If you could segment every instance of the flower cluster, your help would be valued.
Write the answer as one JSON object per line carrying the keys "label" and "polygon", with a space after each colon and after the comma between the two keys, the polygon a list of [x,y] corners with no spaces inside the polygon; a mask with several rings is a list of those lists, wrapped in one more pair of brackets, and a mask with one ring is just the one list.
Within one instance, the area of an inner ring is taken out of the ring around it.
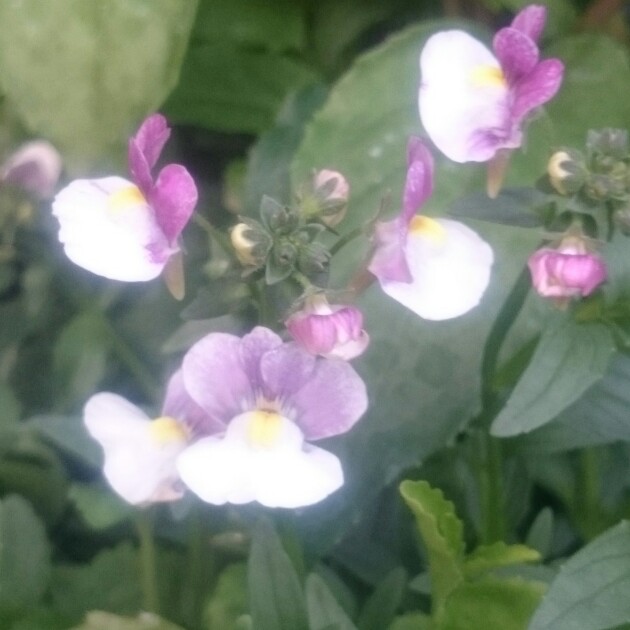
{"label": "flower cluster", "polygon": [[119,396],[105,392],[94,395],[85,405],[84,420],[90,434],[101,443],[105,454],[104,474],[114,489],[128,502],[136,504],[177,499],[188,488],[203,500],[213,504],[258,502],[266,506],[292,508],[317,503],[340,487],[344,481],[341,464],[335,455],[309,443],[346,432],[358,421],[368,407],[364,382],[347,362],[336,358],[316,358],[293,343],[285,343],[269,329],[258,327],[242,338],[227,334],[212,333],[195,344],[184,357],[181,368],[170,380],[160,418],[152,420],[141,410]]}

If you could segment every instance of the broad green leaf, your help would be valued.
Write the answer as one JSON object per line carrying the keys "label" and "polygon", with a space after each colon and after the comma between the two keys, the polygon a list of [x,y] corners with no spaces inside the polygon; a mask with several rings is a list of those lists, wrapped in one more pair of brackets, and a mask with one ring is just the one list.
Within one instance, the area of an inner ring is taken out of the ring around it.
{"label": "broad green leaf", "polygon": [[623,521],[594,540],[564,563],[535,614],[528,630],[596,630],[607,629],[630,620],[630,598],[626,597],[630,589],[630,523]]}
{"label": "broad green leaf", "polygon": [[325,630],[329,628],[339,630],[356,630],[356,627],[348,617],[333,595],[330,591],[325,581],[317,573],[311,573],[306,580],[306,600],[308,613],[309,625],[309,630]]}
{"label": "broad green leaf", "polygon": [[539,603],[546,588],[542,583],[528,582],[517,578],[507,579],[486,578],[482,580],[462,583],[449,597],[437,627],[441,630],[469,630],[480,627],[486,630],[526,630],[528,622]]}
{"label": "broad green leaf", "polygon": [[253,533],[251,549],[248,564],[248,577],[249,605],[254,627],[258,630],[308,630],[305,597],[297,574],[273,527],[267,521],[260,521]]}
{"label": "broad green leaf", "polygon": [[606,326],[598,323],[577,324],[571,317],[557,317],[552,319],[542,335],[532,359],[505,406],[492,424],[492,433],[503,438],[529,432],[551,421],[574,402],[605,374],[611,357],[615,349],[611,332]]}
{"label": "broad green leaf", "polygon": [[0,431],[8,430],[14,428],[16,426],[20,416],[21,406],[9,384],[4,382],[0,382]]}
{"label": "broad green leaf", "polygon": [[529,547],[519,544],[515,544],[509,545],[502,541],[488,545],[483,545],[478,547],[470,554],[466,558],[464,564],[464,572],[467,578],[476,577],[498,568],[530,562],[538,562],[541,558],[539,552]]}
{"label": "broad green leaf", "polygon": [[99,611],[94,611],[87,614],[85,621],[81,624],[72,628],[72,630],[183,630],[182,628],[151,613],[143,612],[136,617],[123,617],[110,613]]}
{"label": "broad green leaf", "polygon": [[540,553],[542,557],[546,557],[549,553],[551,549],[554,523],[553,511],[548,507],[544,507],[537,515],[528,531],[526,538],[526,542],[527,546],[535,549]]}
{"label": "broad green leaf", "polygon": [[409,480],[401,482],[400,491],[405,501],[415,517],[417,526],[427,552],[431,577],[433,603],[434,609],[439,609],[449,595],[463,579],[463,558],[464,552],[463,525],[456,515],[453,504],[445,499],[441,491],[430,487],[428,483],[421,481],[414,482]]}
{"label": "broad green leaf", "polygon": [[407,586],[407,573],[401,566],[390,572],[376,587],[373,593],[363,607],[357,623],[359,630],[381,630],[389,626],[404,596]]}
{"label": "broad green leaf", "polygon": [[29,503],[19,495],[10,495],[0,501],[0,607],[15,608],[36,606],[44,594],[50,577],[50,550],[44,527]]}
{"label": "broad green leaf", "polygon": [[130,543],[122,543],[116,547],[101,552],[87,565],[59,565],[54,568],[51,584],[51,595],[55,608],[65,614],[79,618],[91,610],[101,610],[122,614],[132,614],[141,609],[141,592],[139,580],[139,567],[137,553]]}
{"label": "broad green leaf", "polygon": [[396,618],[393,623],[389,626],[387,630],[433,630],[432,622],[430,617],[421,613],[409,613]]}
{"label": "broad green leaf", "polygon": [[[17,615],[17,621],[6,626],[10,630],[67,630],[74,621],[52,609],[45,607],[41,607],[36,609],[31,608]],[[4,622],[0,614],[0,625]],[[0,627],[6,627],[1,625]]]}
{"label": "broad green leaf", "polygon": [[219,576],[217,584],[206,604],[204,610],[204,618],[206,626],[209,630],[213,628],[228,630],[238,630],[242,627],[239,622],[243,615],[247,613],[247,566],[243,563],[234,563],[225,568]]}
{"label": "broad green leaf", "polygon": [[98,486],[81,483],[73,483],[70,489],[69,497],[88,526],[96,530],[104,529],[120,523],[131,517],[135,509],[122,500],[113,491]]}
{"label": "broad green leaf", "polygon": [[53,3],[35,0],[0,3],[0,86],[32,133],[47,137],[56,144],[73,170],[86,172],[86,162],[96,162],[105,153],[121,149],[139,119],[158,108],[177,81],[179,69],[185,51],[197,4],[195,0],[110,0],[106,3],[77,0],[57,0]]}

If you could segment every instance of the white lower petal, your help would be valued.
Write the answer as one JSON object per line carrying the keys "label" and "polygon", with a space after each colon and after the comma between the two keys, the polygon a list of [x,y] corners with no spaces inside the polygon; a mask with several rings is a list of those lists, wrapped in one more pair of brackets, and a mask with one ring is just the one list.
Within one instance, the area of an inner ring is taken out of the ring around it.
{"label": "white lower petal", "polygon": [[493,261],[493,252],[489,245],[472,230],[459,222],[438,218],[436,222],[444,228],[445,234],[443,241],[435,240],[429,235],[409,233],[405,253],[408,265],[413,279],[412,283],[390,282],[381,283],[384,292],[422,317],[431,320],[445,320],[463,315],[479,303],[488,285]]}
{"label": "white lower petal", "polygon": [[282,435],[277,445],[269,448],[257,448],[248,443],[245,433],[245,423],[238,421],[247,413],[232,421],[225,436],[204,438],[188,448],[179,456],[177,466],[181,478],[188,487],[204,501],[219,505],[226,503],[240,504],[255,501],[270,507],[296,508],[319,502],[343,485],[343,474],[339,460],[333,454],[295,439],[300,430],[288,420],[283,418]]}
{"label": "white lower petal", "polygon": [[59,240],[63,243],[66,254],[74,263],[96,274],[112,279],[127,281],[142,281],[154,278],[161,273],[170,252],[165,238],[156,222],[152,209],[145,203],[130,203],[119,209],[112,209],[110,201],[112,196],[120,191],[135,186],[130,182],[118,176],[94,180],[75,180],[58,194],[53,203],[53,213],[60,222]]}
{"label": "white lower petal", "polygon": [[484,45],[463,31],[451,30],[438,33],[429,38],[422,51],[420,59],[421,83],[419,94],[419,107],[421,120],[426,132],[439,150],[455,162],[484,161],[491,160],[498,146],[478,147],[478,133],[484,130],[497,130],[504,133],[509,129],[508,88],[499,82],[475,80],[486,70],[500,72],[499,62]]}
{"label": "white lower petal", "polygon": [[89,432],[102,446],[104,453],[104,475],[112,487],[123,499],[132,504],[173,500],[179,498],[183,493],[179,485],[175,463],[177,457],[185,447],[185,440],[156,441],[151,434],[151,419],[141,410],[118,395],[104,392],[95,395],[89,399],[84,408],[84,422]]}

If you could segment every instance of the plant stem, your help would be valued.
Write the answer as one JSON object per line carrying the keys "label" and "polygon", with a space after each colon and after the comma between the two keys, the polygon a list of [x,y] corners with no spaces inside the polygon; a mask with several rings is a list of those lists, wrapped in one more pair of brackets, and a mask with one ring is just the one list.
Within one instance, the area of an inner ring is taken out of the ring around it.
{"label": "plant stem", "polygon": [[142,510],[137,513],[135,521],[139,542],[140,570],[141,585],[143,597],[143,606],[146,611],[159,614],[159,601],[157,583],[155,542],[153,534],[151,521],[146,510]]}
{"label": "plant stem", "polygon": [[349,232],[343,236],[338,239],[331,247],[329,251],[332,257],[347,244],[364,233],[364,227],[359,227]]}
{"label": "plant stem", "polygon": [[183,617],[192,628],[200,626],[202,598],[205,594],[205,585],[208,566],[212,564],[205,538],[206,533],[199,505],[194,505],[190,512],[188,526],[186,560],[186,583],[182,595],[181,604]]}
{"label": "plant stem", "polygon": [[481,537],[483,544],[489,544],[505,539],[505,523],[503,485],[502,446],[501,441],[483,432],[484,442],[484,456],[481,466],[480,476],[481,474],[480,487],[482,510]]}
{"label": "plant stem", "polygon": [[579,454],[579,467],[576,488],[575,504],[576,506],[574,518],[578,525],[584,538],[588,541],[597,536],[601,530],[600,524],[601,508],[599,504],[599,472],[596,452],[591,448],[585,448]]}

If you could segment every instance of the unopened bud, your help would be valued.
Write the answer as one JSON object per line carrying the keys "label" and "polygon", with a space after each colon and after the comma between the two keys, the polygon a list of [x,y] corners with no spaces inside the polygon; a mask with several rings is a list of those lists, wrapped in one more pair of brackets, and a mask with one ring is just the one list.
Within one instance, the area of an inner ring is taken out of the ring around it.
{"label": "unopened bud", "polygon": [[268,254],[271,244],[271,240],[269,236],[262,227],[255,224],[242,222],[236,225],[231,231],[230,235],[231,241],[238,259],[244,266],[255,267],[259,267],[263,265]]}
{"label": "unopened bud", "polygon": [[579,152],[571,150],[562,150],[553,154],[549,160],[547,170],[551,184],[557,192],[563,195],[569,195],[577,192],[584,184],[586,177],[586,170],[583,158]]}
{"label": "unopened bud", "polygon": [[0,169],[0,181],[19,187],[39,199],[45,199],[52,196],[62,170],[62,159],[57,150],[49,143],[45,141],[32,141],[23,145],[7,159]]}
{"label": "unopened bud", "polygon": [[303,198],[302,211],[307,218],[316,218],[329,227],[334,227],[342,221],[346,213],[349,196],[349,185],[345,177],[339,172],[327,169],[323,169],[315,174],[313,181],[313,195]]}

